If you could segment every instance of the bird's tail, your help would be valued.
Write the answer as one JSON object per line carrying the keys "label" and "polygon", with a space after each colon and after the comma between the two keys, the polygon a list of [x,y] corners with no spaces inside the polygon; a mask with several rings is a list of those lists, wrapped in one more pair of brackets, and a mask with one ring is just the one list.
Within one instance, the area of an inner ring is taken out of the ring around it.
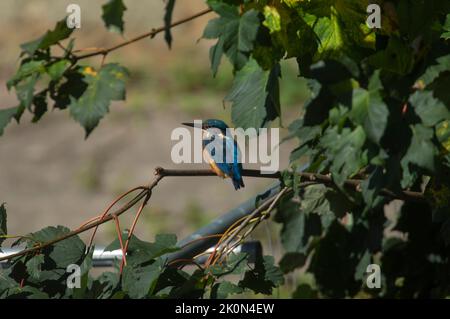
{"label": "bird's tail", "polygon": [[241,187],[245,187],[245,185],[244,185],[242,177],[236,178],[237,177],[233,177],[232,179],[234,187],[237,190],[241,188]]}
{"label": "bird's tail", "polygon": [[241,188],[245,187],[242,177],[241,172],[242,168],[235,166],[233,170],[233,172],[232,181],[235,189],[237,190]]}

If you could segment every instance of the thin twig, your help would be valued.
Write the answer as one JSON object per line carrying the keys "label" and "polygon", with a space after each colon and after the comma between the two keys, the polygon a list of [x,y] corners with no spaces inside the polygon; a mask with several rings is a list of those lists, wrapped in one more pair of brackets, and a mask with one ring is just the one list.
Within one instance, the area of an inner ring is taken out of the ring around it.
{"label": "thin twig", "polygon": [[[158,34],[166,30],[167,28],[166,26],[162,26],[157,28],[128,40],[108,48],[104,49],[100,49],[96,51],[76,56],[75,60],[79,60],[99,55],[106,55],[113,51],[133,43],[149,37],[152,38]],[[213,10],[208,8],[193,15],[189,17],[182,19],[171,24],[168,28],[172,28],[190,21],[209,13]]]}
{"label": "thin twig", "polygon": [[[129,231],[125,245],[123,249],[123,252],[124,258],[128,250],[129,244],[129,243],[133,234],[139,218],[143,210],[151,196],[151,192],[150,190],[147,194],[147,195],[137,211],[135,218]],[[122,273],[123,269],[123,268],[126,264],[126,261],[123,257],[120,268],[120,273]]]}
{"label": "thin twig", "polygon": [[[143,186],[139,186],[127,191],[114,200],[107,208],[102,214],[100,217],[100,220],[103,220],[108,213],[118,202],[131,193],[137,190],[142,190],[141,194],[146,193],[146,191],[147,187]],[[95,227],[93,232],[90,238],[88,246],[89,250],[92,245],[95,236],[98,229],[98,225],[97,227]]]}
{"label": "thin twig", "polygon": [[119,216],[128,210],[135,205],[142,199],[147,195],[148,191],[151,191],[158,183],[163,177],[157,174],[153,181],[147,188],[148,190],[140,193],[127,203],[112,213],[109,214],[102,219],[87,225],[86,226],[67,233],[59,237],[44,243],[42,243],[33,248],[25,249],[19,252],[9,255],[0,258],[0,262],[6,260],[25,255],[55,244],[62,241],[91,229],[107,222],[113,219],[113,215]]}
{"label": "thin twig", "polygon": [[[380,195],[393,198],[407,201],[422,202],[426,201],[424,194],[419,192],[407,191],[395,192],[384,188],[380,190]],[[210,170],[197,169],[199,170],[168,169],[158,168],[163,176],[216,176],[216,174]],[[333,178],[330,176],[316,173],[302,172],[296,172],[303,180],[314,181],[323,184],[330,185],[334,184]],[[278,172],[266,174],[258,170],[250,169],[243,169],[242,176],[263,178],[280,179],[282,173]],[[361,184],[364,180],[358,179],[348,179],[344,183],[343,185],[356,191],[360,190]]]}
{"label": "thin twig", "polygon": [[[265,202],[251,213],[246,218],[239,226],[236,231],[232,232],[234,233],[226,239],[221,246],[222,248],[220,250],[219,254],[222,255],[226,250],[227,246],[231,243],[238,233],[240,233],[249,223],[252,219],[263,212],[268,206],[267,211],[271,211],[272,210],[274,206],[278,201],[290,188],[286,187],[285,187],[276,195],[272,199]],[[220,258],[216,258],[216,261],[221,258],[219,257]]]}

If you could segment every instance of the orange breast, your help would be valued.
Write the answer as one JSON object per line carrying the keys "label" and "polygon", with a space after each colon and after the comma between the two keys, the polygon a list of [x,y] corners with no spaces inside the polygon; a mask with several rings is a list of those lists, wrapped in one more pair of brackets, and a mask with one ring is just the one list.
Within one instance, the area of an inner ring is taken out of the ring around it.
{"label": "orange breast", "polygon": [[205,150],[203,150],[204,157],[208,162],[212,170],[220,177],[224,178],[229,177],[219,169],[215,162],[211,157],[209,153]]}

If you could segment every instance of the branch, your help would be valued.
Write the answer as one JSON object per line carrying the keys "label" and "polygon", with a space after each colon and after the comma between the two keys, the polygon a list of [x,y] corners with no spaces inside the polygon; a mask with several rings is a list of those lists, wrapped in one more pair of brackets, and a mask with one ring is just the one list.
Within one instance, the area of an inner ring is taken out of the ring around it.
{"label": "branch", "polygon": [[155,187],[162,178],[163,177],[157,174],[152,183],[143,191],[126,204],[120,208],[104,217],[104,218],[92,223],[65,234],[64,235],[47,242],[41,244],[35,247],[23,250],[17,253],[13,254],[0,258],[0,262],[6,260],[16,257],[22,256],[36,251],[55,244],[59,242],[74,236],[98,226],[107,222],[119,216],[128,210],[136,204],[142,199],[150,194],[151,194],[151,190]]}
{"label": "branch", "polygon": [[[25,249],[17,253],[0,258],[0,262],[9,259],[25,255],[55,244],[59,242],[101,225],[116,218],[137,204],[140,200],[145,198],[145,204],[152,195],[152,191],[164,177],[175,176],[218,176],[210,170],[183,170],[165,169],[159,166],[155,170],[155,178],[145,189],[123,206],[103,217],[95,221],[63,235],[50,241],[43,243],[31,248]],[[422,202],[426,200],[422,193],[407,191],[403,191],[398,194],[386,189],[382,189],[379,194],[390,197],[410,201],[418,201]],[[300,184],[305,187],[309,185],[319,183],[330,185],[334,185],[332,178],[326,175],[302,172],[297,172],[301,177],[310,181]],[[264,174],[257,170],[245,169],[242,175],[249,177],[274,178],[281,178],[281,173]],[[345,181],[345,185],[352,188],[358,192],[362,180],[349,179]],[[271,201],[268,201],[268,204],[263,204],[258,210],[266,208],[266,205],[270,205]]]}
{"label": "branch", "polygon": [[75,56],[75,60],[79,60],[99,55],[105,56],[111,52],[128,45],[141,40],[149,37],[151,38],[155,37],[159,33],[164,31],[168,28],[170,29],[174,27],[185,23],[195,19],[209,13],[213,10],[208,8],[198,13],[186,18],[182,19],[171,24],[167,27],[163,26],[157,28],[128,40],[113,46],[105,49],[99,49],[99,50],[81,55]]}
{"label": "branch", "polygon": [[[380,195],[393,198],[407,201],[422,202],[426,201],[424,194],[419,192],[407,191],[395,192],[384,188],[380,190]],[[162,176],[218,176],[210,170],[198,169],[199,170],[170,169],[166,169],[159,167],[156,169]],[[297,172],[296,174],[300,176],[303,180],[307,180],[327,185],[334,185],[334,182],[331,176],[322,174],[303,172]],[[280,172],[278,172],[267,174],[262,173],[258,170],[250,169],[244,169],[242,172],[242,176],[264,178],[280,179],[282,177]],[[344,183],[345,186],[356,191],[360,191],[361,183],[365,180],[359,179],[347,179]]]}
{"label": "branch", "polygon": [[[156,167],[158,174],[165,176],[186,176],[184,177],[192,176],[190,177],[199,176],[217,176],[217,174],[210,170],[206,169],[186,170],[188,169],[165,169],[161,167]],[[282,176],[280,172],[271,173],[267,174],[262,173],[258,170],[248,169],[244,169],[242,172],[242,176],[252,177],[265,178],[278,179]]]}

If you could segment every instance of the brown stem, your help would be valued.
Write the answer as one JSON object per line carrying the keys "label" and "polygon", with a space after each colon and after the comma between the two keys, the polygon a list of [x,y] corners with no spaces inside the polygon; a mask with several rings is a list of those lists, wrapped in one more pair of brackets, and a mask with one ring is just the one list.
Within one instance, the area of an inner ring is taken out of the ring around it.
{"label": "brown stem", "polygon": [[113,215],[119,216],[128,210],[135,205],[149,193],[158,183],[163,177],[157,174],[154,180],[148,187],[147,190],[140,193],[126,204],[115,211],[109,214],[102,219],[75,230],[67,233],[59,237],[47,242],[41,244],[35,247],[23,250],[19,252],[0,258],[0,262],[6,260],[25,255],[44,248],[55,244],[59,242],[74,236],[98,226],[107,222],[113,219]]}
{"label": "brown stem", "polygon": [[[108,48],[104,49],[100,49],[96,51],[76,56],[75,60],[79,60],[99,55],[103,55],[105,56],[111,52],[128,45],[141,40],[148,37],[152,38],[157,35],[157,34],[166,30],[166,26],[162,26],[157,28],[128,40]],[[180,25],[195,19],[208,13],[212,12],[212,9],[208,8],[193,15],[189,17],[182,19],[171,24],[168,28],[172,28],[176,26]]]}
{"label": "brown stem", "polygon": [[[406,191],[396,192],[386,189],[381,189],[379,194],[384,196],[407,201],[422,202],[426,201],[424,194],[419,192]],[[200,169],[196,170],[172,169],[166,169],[159,167],[156,169],[161,175],[168,176],[216,176],[216,174],[210,170],[206,170]],[[297,172],[297,174],[304,180],[312,181],[328,185],[335,184],[331,176],[321,174],[304,172]],[[259,170],[249,169],[244,169],[242,172],[242,176],[263,178],[268,178],[277,179],[281,178],[281,173],[277,172],[268,174],[261,173]],[[345,186],[357,191],[360,191],[361,183],[365,180],[357,179],[347,179],[344,183]]]}

